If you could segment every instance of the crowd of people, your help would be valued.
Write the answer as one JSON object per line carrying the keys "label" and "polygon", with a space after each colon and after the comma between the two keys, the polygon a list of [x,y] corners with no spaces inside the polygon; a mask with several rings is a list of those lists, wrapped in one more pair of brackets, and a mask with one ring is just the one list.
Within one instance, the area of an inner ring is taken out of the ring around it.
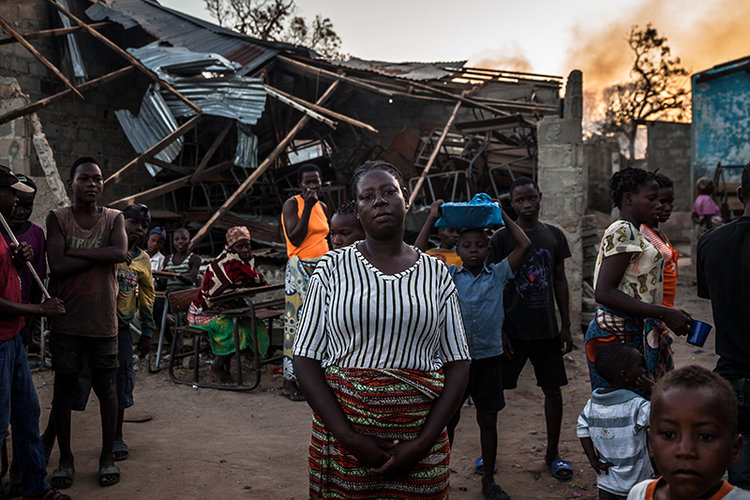
{"label": "crowd of people", "polygon": [[[283,342],[283,395],[293,401],[307,401],[313,412],[309,464],[310,498],[447,498],[449,491],[451,449],[465,402],[470,399],[476,411],[481,453],[475,464],[484,497],[494,500],[511,498],[497,480],[498,416],[505,406],[504,390],[514,390],[524,367],[530,361],[543,398],[547,445],[544,460],[551,476],[563,482],[574,477],[574,467],[559,450],[563,411],[562,387],[568,383],[563,357],[573,349],[565,260],[572,256],[563,230],[539,220],[542,193],[532,178],[516,178],[508,192],[515,219],[503,211],[504,227],[440,228],[438,248],[427,248],[444,202],[436,200],[414,245],[404,242],[408,192],[400,171],[386,162],[368,161],[351,178],[351,200],[332,211],[321,201],[322,172],[312,164],[298,169],[299,194],[284,202],[280,221],[287,248]],[[262,321],[247,317],[238,321],[239,346],[235,345],[233,322],[214,299],[234,289],[267,284],[264,275],[255,268],[248,228],[229,228],[223,251],[201,271],[203,259],[191,250],[188,229],[173,231],[170,252],[164,252],[169,237],[164,227],[153,227],[147,206],[135,203],[120,211],[98,205],[103,191],[102,171],[94,158],[81,158],[72,165],[68,183],[74,203],[48,213],[45,230],[30,221],[36,188],[32,180],[0,166],[0,213],[9,224],[0,244],[0,430],[12,429],[13,489],[25,498],[64,499],[76,476],[71,441],[71,410],[83,411],[92,388],[99,401],[102,437],[98,479],[103,488],[120,482],[119,462],[130,455],[123,433],[124,410],[134,404],[134,352],[146,356],[164,306],[155,296],[190,289],[196,293],[186,315],[190,325],[205,331],[214,359],[209,373],[219,384],[232,384],[231,357],[254,347],[250,332],[257,331],[259,355],[264,356],[272,342]],[[750,408],[750,195],[750,164],[744,169],[738,195],[745,208],[744,216],[726,225],[715,209],[712,183],[700,179],[695,202],[698,295],[712,301],[718,362],[714,372],[690,365],[676,370],[671,346],[675,336],[688,336],[694,318],[675,304],[679,254],[661,227],[671,216],[675,195],[673,181],[661,174],[630,167],[613,174],[609,189],[618,216],[601,238],[593,282],[598,307],[583,340],[592,392],[577,421],[577,433],[603,499],[750,498]],[[47,317],[54,376],[52,408],[46,430],[39,434],[40,409],[25,353],[35,349],[34,327],[41,316]],[[60,460],[47,482],[47,463],[56,442]],[[137,317],[139,336],[134,350],[132,324]],[[49,276],[47,291],[33,276]]]}

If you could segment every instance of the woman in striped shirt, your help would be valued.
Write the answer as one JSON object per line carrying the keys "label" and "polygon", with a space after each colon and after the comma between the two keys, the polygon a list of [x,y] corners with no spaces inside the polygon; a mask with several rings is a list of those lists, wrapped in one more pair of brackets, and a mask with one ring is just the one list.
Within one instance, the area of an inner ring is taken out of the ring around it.
{"label": "woman in striped shirt", "polygon": [[321,260],[311,280],[294,345],[294,366],[300,386],[314,412],[310,457],[310,497],[405,498],[447,498],[450,451],[445,426],[459,405],[466,386],[470,359],[456,289],[444,265],[403,242],[407,194],[400,172],[385,162],[367,162],[356,172],[352,181],[356,212],[366,234],[365,240],[328,254]]}

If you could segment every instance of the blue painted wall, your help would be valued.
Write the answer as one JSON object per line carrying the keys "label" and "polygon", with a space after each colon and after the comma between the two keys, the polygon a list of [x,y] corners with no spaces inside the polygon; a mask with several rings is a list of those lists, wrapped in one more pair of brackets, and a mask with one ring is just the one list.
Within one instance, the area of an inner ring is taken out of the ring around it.
{"label": "blue painted wall", "polygon": [[[692,88],[691,162],[694,181],[703,176],[713,177],[717,162],[727,165],[743,165],[750,161],[750,74],[744,70],[733,71],[725,66],[693,75],[691,80]],[[728,182],[740,182],[740,171],[736,170],[726,178]],[[697,83],[701,75],[715,74],[716,78]]]}

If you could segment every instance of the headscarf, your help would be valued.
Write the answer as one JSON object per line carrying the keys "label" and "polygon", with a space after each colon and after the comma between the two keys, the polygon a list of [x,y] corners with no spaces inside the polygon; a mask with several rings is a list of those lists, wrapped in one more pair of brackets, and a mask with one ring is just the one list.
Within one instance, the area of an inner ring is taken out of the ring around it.
{"label": "headscarf", "polygon": [[250,240],[251,236],[249,230],[244,226],[236,226],[227,230],[226,239],[226,244],[227,248],[231,248],[234,244],[244,239]]}

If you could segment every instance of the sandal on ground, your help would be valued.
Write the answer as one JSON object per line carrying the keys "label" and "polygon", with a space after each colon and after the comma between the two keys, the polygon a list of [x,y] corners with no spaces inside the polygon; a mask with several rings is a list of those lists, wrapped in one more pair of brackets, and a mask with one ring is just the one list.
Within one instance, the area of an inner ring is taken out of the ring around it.
{"label": "sandal on ground", "polygon": [[[484,470],[483,457],[479,456],[475,461],[475,473],[479,475],[483,475]],[[494,469],[494,473],[497,473],[497,464],[496,462]]]}
{"label": "sandal on ground", "polygon": [[122,461],[128,458],[129,454],[129,449],[127,445],[122,441],[114,441],[113,446],[113,461]]}
{"label": "sandal on ground", "polygon": [[115,464],[109,464],[100,466],[98,473],[98,479],[99,485],[103,487],[110,486],[117,484],[120,480],[120,470]]}
{"label": "sandal on ground", "polygon": [[573,468],[571,462],[564,460],[559,459],[553,461],[549,463],[549,469],[552,476],[557,479],[563,481],[571,479],[573,475]]}
{"label": "sandal on ground", "polygon": [[291,391],[286,393],[283,389],[282,391],[282,395],[288,399],[292,401],[298,402],[301,401],[305,401],[305,398],[303,394],[298,390]]}
{"label": "sandal on ground", "polygon": [[73,466],[63,465],[54,470],[51,476],[50,483],[54,489],[66,489],[72,487],[75,470]]}
{"label": "sandal on ground", "polygon": [[482,490],[483,496],[489,500],[510,500],[509,494],[503,490],[500,486],[496,484],[492,484],[487,488]]}
{"label": "sandal on ground", "polygon": [[50,487],[40,496],[40,500],[71,500],[71,496],[62,493]]}

